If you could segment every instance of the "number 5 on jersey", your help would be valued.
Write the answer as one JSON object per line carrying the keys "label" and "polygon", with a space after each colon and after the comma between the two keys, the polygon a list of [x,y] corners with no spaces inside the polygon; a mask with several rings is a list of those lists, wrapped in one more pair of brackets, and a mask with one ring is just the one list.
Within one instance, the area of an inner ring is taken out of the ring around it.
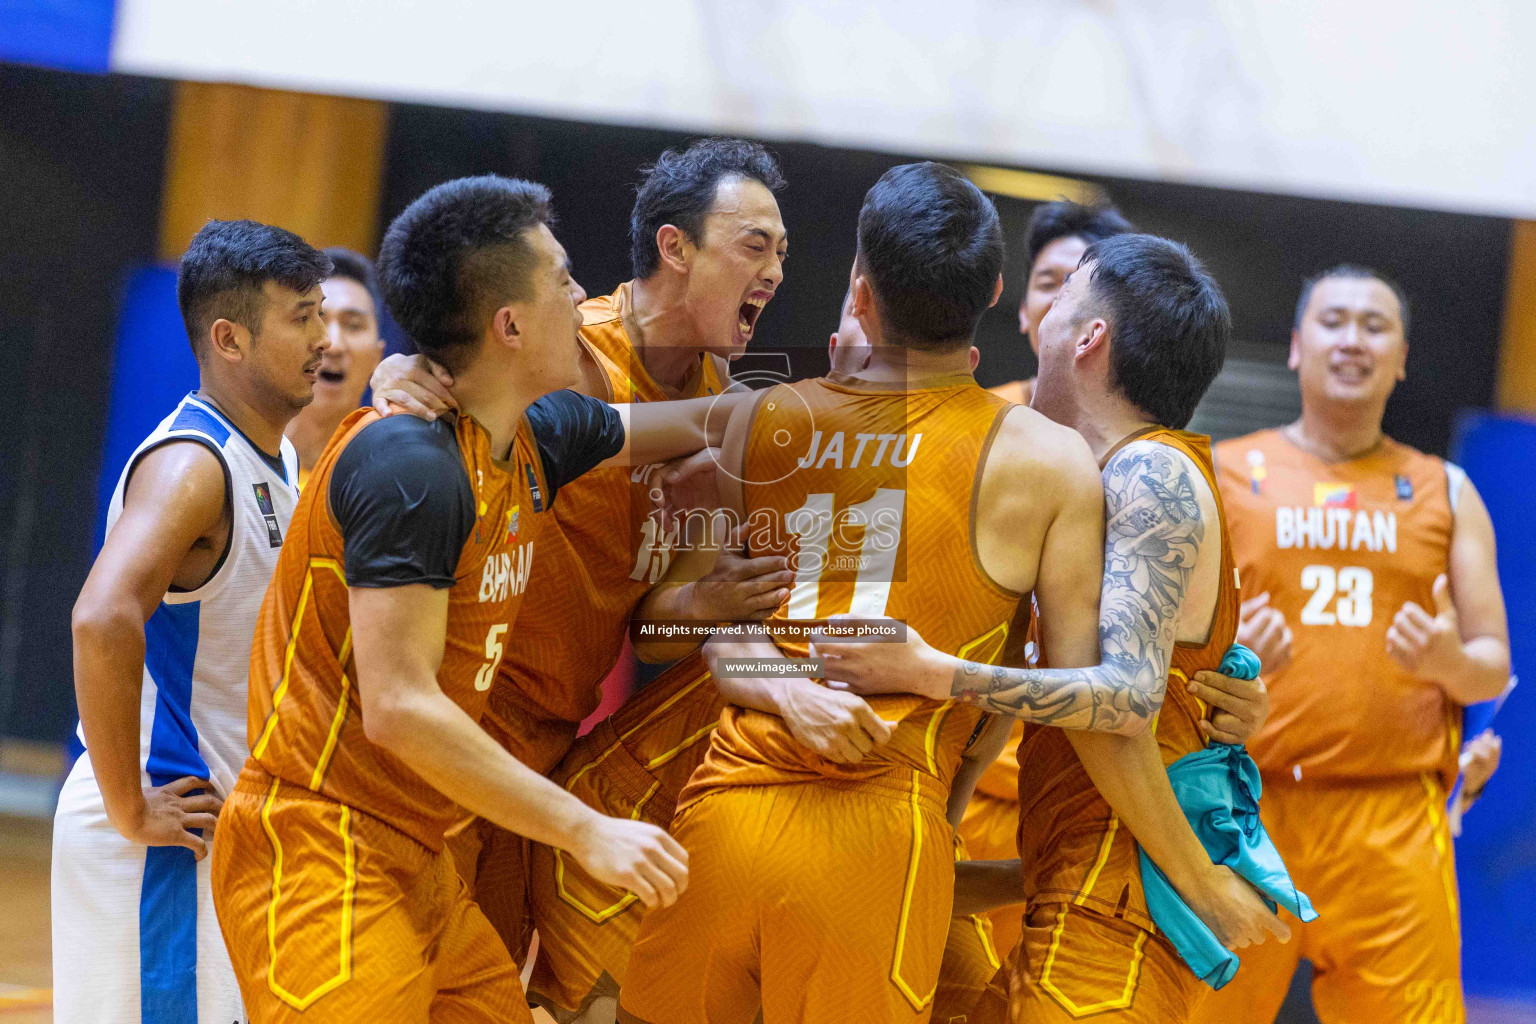
{"label": "number 5 on jersey", "polygon": [[486,663],[479,669],[475,681],[476,691],[485,691],[489,689],[504,652],[503,639],[508,630],[508,624],[494,624],[488,631],[485,642]]}

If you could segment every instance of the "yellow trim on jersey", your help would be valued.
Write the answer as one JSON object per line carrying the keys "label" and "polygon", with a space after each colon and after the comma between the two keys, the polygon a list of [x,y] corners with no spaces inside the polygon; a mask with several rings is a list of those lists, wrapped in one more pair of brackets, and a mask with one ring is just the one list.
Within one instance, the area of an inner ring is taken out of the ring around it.
{"label": "yellow trim on jersey", "polygon": [[954,704],[954,700],[946,700],[931,715],[925,734],[924,747],[927,767],[929,774],[937,776],[938,772],[936,761],[936,750],[937,738],[942,721]]}
{"label": "yellow trim on jersey", "polygon": [[1149,934],[1145,931],[1139,931],[1133,947],[1132,960],[1121,995],[1115,998],[1084,1006],[1080,1006],[1057,987],[1049,976],[1059,950],[1069,911],[1068,905],[1062,905],[1058,913],[1057,925],[1053,930],[1051,943],[1040,976],[1039,984],[1076,1018],[1106,1011],[1127,1009],[1133,1001],[1140,968],[1144,954],[1144,945]]}
{"label": "yellow trim on jersey", "polygon": [[302,996],[293,994],[277,982],[276,912],[281,893],[283,858],[282,844],[271,821],[271,807],[277,795],[280,779],[274,779],[262,807],[261,821],[274,853],[271,891],[267,911],[267,934],[269,949],[268,987],[278,998],[301,1013],[323,996],[351,979],[352,971],[352,940],[356,875],[356,858],[354,842],[350,834],[350,807],[338,803],[339,815],[338,830],[342,838],[344,854],[344,879],[342,895],[338,973]]}
{"label": "yellow trim on jersey", "polygon": [[309,788],[318,792],[321,788],[325,774],[339,738],[340,731],[346,718],[351,681],[345,670],[348,658],[351,652],[352,630],[349,623],[338,659],[342,669],[341,683],[342,687],[333,721],[312,775]]}
{"label": "yellow trim on jersey", "polygon": [[920,777],[915,769],[912,773],[910,801],[912,820],[912,844],[897,931],[890,978],[916,1012],[921,1012],[933,999],[937,990],[937,985],[925,996],[919,996],[902,976],[901,969],[912,902],[914,898],[923,837]]}
{"label": "yellow trim on jersey", "polygon": [[1085,904],[1107,862],[1119,824],[1118,816],[1112,814],[1099,847],[1095,862],[1084,882],[1080,893],[1074,898],[1073,903],[1077,905]]}
{"label": "yellow trim on jersey", "polygon": [[[341,566],[336,560],[327,558],[313,558],[310,562],[290,629],[290,638],[285,651],[283,673],[279,684],[273,693],[273,704],[258,740],[253,747],[253,756],[258,759],[263,756],[278,723],[280,706],[289,686],[292,663],[295,654],[303,619],[313,588],[315,566],[330,569],[345,584],[345,578]],[[350,626],[347,638],[350,642]],[[345,659],[343,655],[342,662],[344,669]]]}

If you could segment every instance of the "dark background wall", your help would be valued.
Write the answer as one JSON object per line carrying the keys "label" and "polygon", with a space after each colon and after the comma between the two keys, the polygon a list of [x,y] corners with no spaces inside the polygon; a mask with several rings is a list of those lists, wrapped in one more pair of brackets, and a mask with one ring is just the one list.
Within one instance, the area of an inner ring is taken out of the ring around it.
{"label": "dark background wall", "polygon": [[[171,97],[171,83],[120,76],[85,76],[0,65],[0,351],[5,357],[9,417],[0,447],[0,734],[60,739],[74,721],[68,615],[94,551],[95,503],[117,303],[129,268],[154,259]],[[1103,186],[1138,226],[1183,240],[1206,259],[1228,292],[1241,338],[1282,359],[1298,283],[1309,273],[1345,259],[1373,264],[1396,276],[1415,299],[1409,377],[1388,408],[1388,431],[1417,447],[1444,453],[1456,409],[1491,405],[1510,227],[1505,220],[1126,180],[1090,178]],[[429,186],[456,175],[495,172],[536,178],[554,189],[561,236],[589,293],[603,294],[628,277],[628,216],[638,169],[667,146],[687,144],[681,133],[410,105],[393,105],[379,214],[381,225]],[[853,254],[855,217],[865,191],[884,169],[912,157],[836,149],[800,143],[774,143],[790,183],[781,200],[791,239],[786,281],[759,327],[758,345],[822,347],[834,327]],[[982,383],[995,383],[1032,373],[1033,361],[1015,323],[1023,270],[1014,259],[1002,301],[981,325]],[[998,199],[1016,257],[1032,203]]]}
{"label": "dark background wall", "polygon": [[147,79],[67,74],[0,65],[0,346],[5,384],[5,426],[0,448],[0,734],[60,740],[74,722],[69,614],[94,550],[95,495],[117,305],[128,267],[150,261],[155,253],[171,84]]}

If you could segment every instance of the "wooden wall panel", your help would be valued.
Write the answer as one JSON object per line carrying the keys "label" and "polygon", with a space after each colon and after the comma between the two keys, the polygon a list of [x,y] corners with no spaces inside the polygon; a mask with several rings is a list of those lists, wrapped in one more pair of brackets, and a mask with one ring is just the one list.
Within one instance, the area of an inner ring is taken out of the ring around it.
{"label": "wooden wall panel", "polygon": [[185,82],[177,83],[168,148],[161,226],[161,256],[178,259],[193,235],[209,219],[249,218],[286,227],[317,246],[344,245],[372,256],[379,238],[378,209],[386,135],[387,105],[378,101],[287,92],[232,85]]}
{"label": "wooden wall panel", "polygon": [[1498,392],[1499,406],[1503,410],[1536,414],[1536,221],[1514,221],[1511,228],[1509,268],[1501,346]]}

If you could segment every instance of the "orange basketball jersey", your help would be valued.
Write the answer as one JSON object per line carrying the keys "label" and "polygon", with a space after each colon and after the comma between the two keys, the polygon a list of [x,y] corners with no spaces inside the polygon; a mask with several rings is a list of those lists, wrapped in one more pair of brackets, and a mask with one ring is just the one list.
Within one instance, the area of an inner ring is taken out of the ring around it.
{"label": "orange basketball jersey", "polygon": [[[1018,796],[1021,807],[1019,842],[1025,888],[1031,903],[1073,903],[1125,918],[1146,931],[1154,927],[1144,902],[1136,843],[1095,788],[1062,730],[1028,724],[1018,751]],[[1240,605],[1230,534],[1223,524],[1220,550],[1219,589],[1209,635],[1204,643],[1178,643],[1173,650],[1165,699],[1153,727],[1165,765],[1206,746],[1198,724],[1208,709],[1185,688],[1190,677],[1202,670],[1216,670],[1235,637]],[[1155,429],[1134,439],[1162,443],[1187,455],[1205,476],[1215,496],[1219,521],[1224,521],[1208,437],[1180,431]]]}
{"label": "orange basketball jersey", "polygon": [[[834,374],[770,389],[757,403],[745,456],[746,532],[753,555],[788,555],[797,575],[789,596],[769,621],[822,619],[838,613],[905,620],[937,649],[991,663],[1000,655],[1022,596],[997,585],[976,561],[973,544],[975,494],[987,449],[1010,404],[978,387],[969,373],[885,386]],[[982,714],[976,707],[906,695],[869,698],[880,717],[897,724],[890,741],[854,765],[832,763],[800,745],[777,716],[733,706],[726,708],[705,759],[680,804],[716,786],[769,784],[825,778],[863,780],[914,769],[947,790]],[[786,655],[805,656],[804,645],[781,642]]]}
{"label": "orange basketball jersey", "polygon": [[[376,817],[435,851],[442,848],[444,830],[462,813],[399,759],[367,739],[361,719],[341,534],[329,509],[328,492],[332,472],[344,447],[379,417],[371,409],[350,413],[321,457],[301,498],[261,609],[252,648],[248,724],[253,760],[269,775]],[[455,426],[457,445],[476,501],[476,526],[459,559],[449,597],[448,632],[437,681],[449,698],[478,720],[529,579],[535,528],[549,486],[526,420],[518,433],[508,462],[497,462],[491,456],[488,433],[470,417],[460,417]]]}
{"label": "orange basketball jersey", "polygon": [[[541,529],[539,555],[528,586],[536,596],[520,616],[487,708],[485,726],[519,757],[517,720],[528,718],[579,723],[599,706],[601,681],[618,661],[632,610],[669,567],[673,538],[661,531],[647,496],[649,476],[657,467],[600,467],[563,486],[552,520]],[[607,400],[618,403],[661,401],[669,397],[644,370],[625,325],[630,316],[630,283],[623,284],[611,295],[590,299],[581,306],[584,322],[580,335],[586,349],[607,374],[610,391]],[[687,397],[721,393],[728,383],[713,356],[703,356]],[[532,764],[545,772],[554,764]]]}
{"label": "orange basketball jersey", "polygon": [[1292,444],[1280,430],[1267,430],[1219,444],[1220,477],[1246,597],[1269,592],[1271,605],[1283,613],[1294,637],[1292,661],[1277,672],[1264,671],[1271,699],[1270,720],[1247,746],[1264,774],[1296,781],[1387,778],[1437,771],[1448,787],[1456,776],[1461,715],[1437,685],[1417,680],[1386,654],[1386,633],[1397,611],[1410,599],[1433,613],[1432,582],[1447,569],[1454,518],[1446,462],[1385,438],[1375,450],[1351,462],[1328,464]]}

